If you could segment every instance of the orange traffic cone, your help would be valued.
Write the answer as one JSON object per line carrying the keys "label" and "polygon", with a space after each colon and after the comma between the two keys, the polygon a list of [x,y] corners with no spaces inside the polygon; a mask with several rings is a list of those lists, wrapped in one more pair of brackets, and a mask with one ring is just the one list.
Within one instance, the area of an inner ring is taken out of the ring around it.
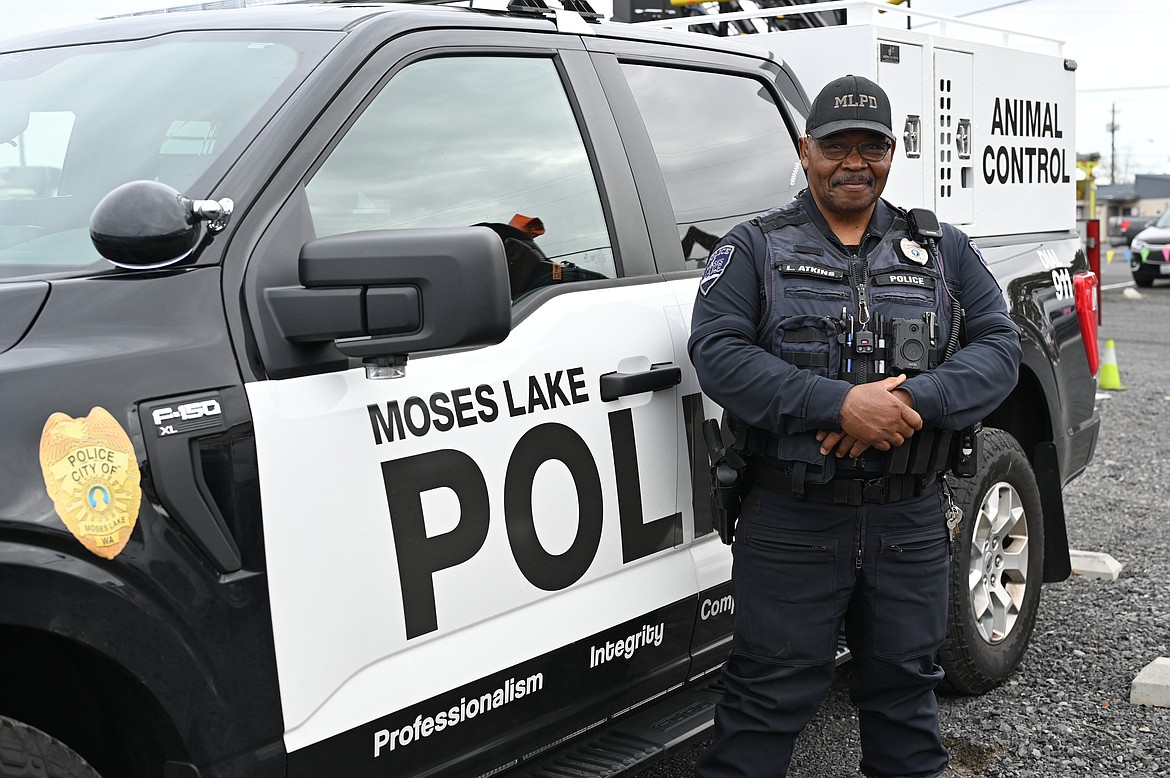
{"label": "orange traffic cone", "polygon": [[1126,389],[1121,385],[1114,342],[1111,338],[1106,341],[1098,376],[1098,388],[1104,390],[1122,390]]}

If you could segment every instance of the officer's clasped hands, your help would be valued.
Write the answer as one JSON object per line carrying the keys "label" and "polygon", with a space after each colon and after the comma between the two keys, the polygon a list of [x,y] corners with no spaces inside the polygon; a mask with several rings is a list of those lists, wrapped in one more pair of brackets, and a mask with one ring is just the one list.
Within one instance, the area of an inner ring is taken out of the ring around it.
{"label": "officer's clasped hands", "polygon": [[912,408],[909,394],[903,390],[895,391],[906,378],[904,374],[879,381],[855,386],[847,393],[839,415],[842,431],[819,431],[816,439],[821,442],[821,453],[826,454],[835,451],[837,457],[856,457],[872,446],[881,452],[900,445],[922,427],[922,417]]}

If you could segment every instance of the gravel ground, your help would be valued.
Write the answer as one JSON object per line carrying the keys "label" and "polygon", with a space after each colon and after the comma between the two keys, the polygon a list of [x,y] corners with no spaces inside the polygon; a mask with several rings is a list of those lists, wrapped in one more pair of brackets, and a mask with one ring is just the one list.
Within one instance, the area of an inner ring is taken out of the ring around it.
{"label": "gravel ground", "polygon": [[[1075,575],[1067,581],[1045,585],[1034,636],[1022,664],[1008,683],[980,697],[940,696],[942,731],[957,775],[993,778],[1151,778],[1170,775],[1170,709],[1130,705],[1130,684],[1141,669],[1158,657],[1170,657],[1170,455],[1165,448],[1170,416],[1170,286],[1160,284],[1136,297],[1134,289],[1104,292],[1101,340],[1114,339],[1123,392],[1100,392],[1101,435],[1091,467],[1064,490],[1071,548],[1109,553],[1124,566],[1118,581],[1101,581]],[[860,754],[855,715],[846,693],[852,672],[846,664],[817,716],[800,738],[788,778],[854,778]],[[643,774],[644,778],[674,778],[691,775],[701,745]]]}

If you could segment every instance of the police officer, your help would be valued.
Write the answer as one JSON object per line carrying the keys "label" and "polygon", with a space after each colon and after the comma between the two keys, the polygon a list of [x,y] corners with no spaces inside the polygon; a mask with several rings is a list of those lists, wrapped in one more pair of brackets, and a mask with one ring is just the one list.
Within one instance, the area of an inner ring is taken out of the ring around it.
{"label": "police officer", "polygon": [[736,439],[747,455],[749,480],[733,542],[736,619],[732,650],[723,672],[726,691],[716,711],[714,743],[698,763],[699,778],[769,778],[787,775],[795,738],[817,710],[833,679],[837,637],[843,623],[855,665],[852,699],[858,710],[864,775],[870,778],[934,778],[946,770],[949,758],[941,742],[934,688],[943,676],[934,656],[945,636],[950,540],[945,518],[949,499],[940,477],[953,434],[992,412],[1015,385],[1021,353],[1018,329],[1009,317],[1001,290],[972,242],[952,225],[938,225],[929,212],[901,210],[880,199],[896,148],[888,96],[874,81],[852,75],[832,81],[815,98],[799,148],[809,187],[792,202],[733,228],[712,251],[696,298],[689,348],[702,388],[736,420]]}

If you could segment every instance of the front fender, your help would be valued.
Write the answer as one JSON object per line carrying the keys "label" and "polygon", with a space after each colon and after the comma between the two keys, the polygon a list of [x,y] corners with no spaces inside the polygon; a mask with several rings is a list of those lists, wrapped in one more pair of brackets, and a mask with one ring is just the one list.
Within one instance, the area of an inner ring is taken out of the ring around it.
{"label": "front fender", "polygon": [[[31,647],[58,641],[65,657],[75,650],[84,655],[100,699],[86,701],[86,705],[117,719],[121,694],[136,695],[138,709],[153,709],[170,723],[158,730],[178,733],[181,755],[198,765],[211,765],[243,752],[260,753],[281,742],[283,726],[268,622],[247,617],[257,605],[267,612],[267,596],[258,575],[243,574],[215,582],[220,601],[207,596],[193,580],[186,614],[177,617],[174,603],[152,590],[152,581],[138,568],[61,548],[32,545],[25,538],[0,540],[0,630],[5,630],[4,655],[35,656],[17,643],[26,637]],[[32,660],[21,669],[45,676],[35,680],[36,688],[82,697],[93,689],[60,689],[65,674],[51,663]],[[235,610],[222,607],[223,599],[244,606],[260,597],[262,602]],[[5,706],[27,704],[0,697],[0,714]],[[240,776],[264,774],[255,764]],[[132,739],[139,734],[117,729],[118,735]],[[62,726],[74,726],[63,718]]]}

